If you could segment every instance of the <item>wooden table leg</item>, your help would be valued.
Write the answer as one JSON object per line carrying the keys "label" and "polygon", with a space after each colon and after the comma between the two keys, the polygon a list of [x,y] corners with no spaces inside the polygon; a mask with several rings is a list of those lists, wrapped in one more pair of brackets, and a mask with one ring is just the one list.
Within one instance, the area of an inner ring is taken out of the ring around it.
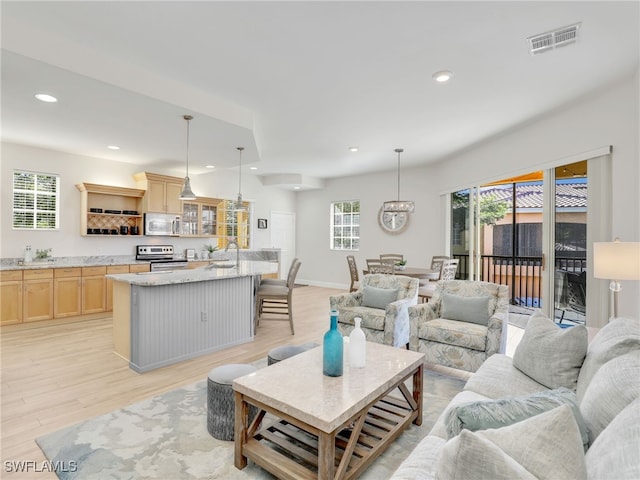
{"label": "wooden table leg", "polygon": [[422,395],[423,387],[423,364],[420,365],[415,373],[414,371],[413,380],[413,397],[417,404],[417,416],[413,423],[419,426],[422,424],[423,410],[423,393]]}
{"label": "wooden table leg", "polygon": [[249,405],[244,400],[242,394],[235,392],[235,410],[234,433],[234,465],[239,469],[245,468],[247,464],[247,458],[242,454],[243,446],[247,440],[247,429],[249,413]]}
{"label": "wooden table leg", "polygon": [[335,434],[332,434],[320,431],[318,439],[318,480],[333,480],[335,476]]}

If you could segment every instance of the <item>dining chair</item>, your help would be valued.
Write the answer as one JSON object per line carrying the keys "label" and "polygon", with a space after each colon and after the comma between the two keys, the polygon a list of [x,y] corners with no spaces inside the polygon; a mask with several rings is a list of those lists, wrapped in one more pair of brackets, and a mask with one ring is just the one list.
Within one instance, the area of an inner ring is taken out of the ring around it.
{"label": "dining chair", "polygon": [[418,295],[419,299],[422,303],[427,302],[433,295],[436,289],[436,286],[441,282],[447,282],[455,279],[456,272],[459,264],[459,259],[448,259],[443,261],[440,273],[439,281],[434,282],[430,282],[426,285],[419,288]]}
{"label": "dining chair", "polygon": [[432,270],[440,270],[442,269],[442,265],[445,260],[449,260],[451,258],[448,256],[432,256],[430,268]]}
{"label": "dining chair", "polygon": [[389,260],[383,261],[379,259],[366,259],[367,267],[367,274],[374,274],[378,273],[385,274],[394,274],[395,270],[395,266],[393,261]]}
{"label": "dining chair", "polygon": [[404,261],[404,256],[401,254],[395,254],[389,253],[391,254],[380,254],[379,257],[381,261],[392,261],[394,265],[398,262]]}
{"label": "dining chair", "polygon": [[[256,315],[255,322],[256,328],[259,324],[260,320],[274,320],[289,321],[291,334],[295,335],[293,320],[293,311],[292,294],[294,289],[295,279],[301,264],[301,260],[295,259],[291,268],[286,281],[286,285],[270,284],[261,284],[256,293]],[[263,314],[283,315],[287,318],[275,318],[269,317],[263,318]]]}
{"label": "dining chair", "polygon": [[349,292],[356,292],[359,288],[359,276],[356,263],[355,257],[352,255],[347,255],[347,259],[349,270],[351,283],[350,284]]}

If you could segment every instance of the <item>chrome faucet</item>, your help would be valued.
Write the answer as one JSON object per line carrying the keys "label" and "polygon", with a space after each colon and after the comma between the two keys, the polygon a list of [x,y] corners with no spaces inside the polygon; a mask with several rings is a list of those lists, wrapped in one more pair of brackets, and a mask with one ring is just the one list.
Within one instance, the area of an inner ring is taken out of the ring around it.
{"label": "chrome faucet", "polygon": [[236,249],[236,260],[235,267],[238,268],[239,266],[239,246],[236,240],[232,239],[230,239],[227,243],[226,247],[225,248],[225,252],[228,252],[229,248],[233,245]]}

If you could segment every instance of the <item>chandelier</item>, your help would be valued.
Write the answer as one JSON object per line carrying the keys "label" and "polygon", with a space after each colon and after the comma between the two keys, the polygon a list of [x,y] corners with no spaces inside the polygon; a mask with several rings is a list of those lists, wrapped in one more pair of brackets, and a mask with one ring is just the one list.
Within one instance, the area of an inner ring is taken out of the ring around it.
{"label": "chandelier", "polygon": [[415,205],[413,201],[405,200],[400,200],[400,155],[404,150],[401,148],[397,148],[394,150],[398,155],[397,180],[397,200],[385,201],[383,205],[383,212],[396,213],[402,212],[407,213],[413,213],[415,209]]}

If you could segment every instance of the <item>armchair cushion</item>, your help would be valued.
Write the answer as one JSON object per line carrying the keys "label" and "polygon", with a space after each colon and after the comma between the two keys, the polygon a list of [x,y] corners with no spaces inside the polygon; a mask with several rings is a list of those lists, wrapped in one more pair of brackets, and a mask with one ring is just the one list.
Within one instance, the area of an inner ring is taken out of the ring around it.
{"label": "armchair cushion", "polygon": [[418,338],[453,346],[466,348],[479,351],[485,351],[487,342],[487,327],[482,325],[440,318],[428,322],[422,323],[418,328]]}
{"label": "armchair cushion", "polygon": [[380,288],[366,285],[363,287],[362,306],[380,309],[384,310],[388,304],[397,300],[398,294],[398,290],[395,288]]}
{"label": "armchair cushion", "polygon": [[541,311],[537,311],[529,320],[522,338],[514,353],[513,365],[522,372],[548,388],[566,387],[575,391],[580,370],[586,355],[588,342],[586,326],[578,325],[565,329],[561,329],[551,320],[546,317]]}
{"label": "armchair cushion", "polygon": [[481,325],[488,325],[490,316],[489,309],[489,303],[491,299],[489,296],[482,296],[466,297],[445,292],[443,292],[441,299],[441,317],[450,320],[456,320],[466,322],[475,323]]}

